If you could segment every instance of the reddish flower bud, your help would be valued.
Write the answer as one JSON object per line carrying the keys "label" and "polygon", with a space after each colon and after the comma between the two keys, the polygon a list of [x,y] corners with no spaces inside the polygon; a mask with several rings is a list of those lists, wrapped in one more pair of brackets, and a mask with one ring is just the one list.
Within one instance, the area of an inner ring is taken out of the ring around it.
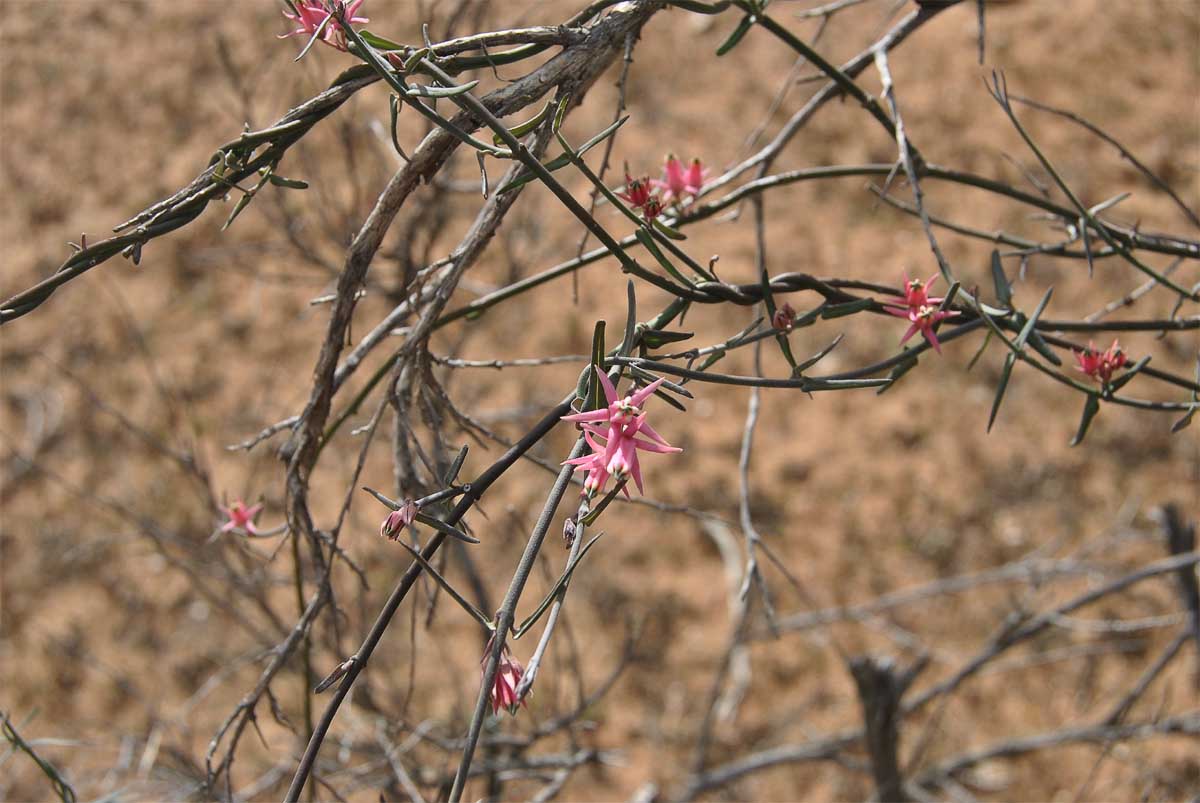
{"label": "reddish flower bud", "polygon": [[405,527],[409,526],[415,519],[419,509],[417,504],[412,501],[408,501],[398,509],[391,512],[384,521],[381,526],[380,532],[382,536],[391,540],[397,540]]}
{"label": "reddish flower bud", "polygon": [[772,319],[772,324],[775,329],[782,331],[789,331],[793,328],[796,316],[796,312],[786,301],[782,306],[777,307]]}

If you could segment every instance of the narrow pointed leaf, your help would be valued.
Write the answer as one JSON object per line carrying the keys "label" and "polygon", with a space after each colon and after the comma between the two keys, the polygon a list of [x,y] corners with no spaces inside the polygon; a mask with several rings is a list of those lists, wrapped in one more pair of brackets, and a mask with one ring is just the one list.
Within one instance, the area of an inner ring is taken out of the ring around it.
{"label": "narrow pointed leaf", "polygon": [[840,344],[844,336],[843,334],[838,334],[830,344],[816,354],[795,366],[794,372],[798,374],[814,366]]}
{"label": "narrow pointed leaf", "polygon": [[1099,398],[1096,394],[1088,393],[1085,405],[1077,432],[1070,442],[1070,446],[1074,446],[1082,442],[1091,423],[1100,408],[1100,403]]}
{"label": "narrow pointed leaf", "polygon": [[407,49],[407,46],[393,41],[365,29],[358,32],[363,40],[376,49],[387,51],[393,51]]}
{"label": "narrow pointed leaf", "polygon": [[724,55],[731,51],[741,40],[754,24],[754,19],[753,15],[746,15],[739,23],[721,46],[716,50],[716,55],[719,57]]}
{"label": "narrow pointed leaf", "polygon": [[637,335],[636,298],[634,284],[631,279],[627,284],[627,313],[626,324],[621,347],[619,352],[620,356],[629,356],[634,346]]}
{"label": "narrow pointed leaf", "polygon": [[291,189],[304,190],[309,188],[309,184],[302,180],[289,179],[275,174],[269,174],[268,179],[272,185]]}
{"label": "narrow pointed leaf", "polygon": [[1015,349],[1019,351],[1023,348],[1030,335],[1033,331],[1037,321],[1046,307],[1050,299],[1053,292],[1053,287],[1046,290],[1046,292],[1034,311],[1032,315],[1025,323],[1017,338],[1014,342]]}
{"label": "narrow pointed leaf", "polygon": [[605,344],[605,321],[598,321],[595,325],[592,344],[591,361],[592,369],[588,372],[589,380],[589,390],[585,410],[593,410],[600,409],[608,404],[603,389],[595,374],[596,370],[604,370]]}
{"label": "narrow pointed leaf", "polygon": [[1062,360],[1059,356],[1045,341],[1037,331],[1033,331],[1030,335],[1028,344],[1036,351],[1055,366],[1062,366]]}
{"label": "narrow pointed leaf", "polygon": [[656,218],[653,222],[653,225],[657,230],[671,239],[678,241],[686,240],[687,236],[678,230],[667,225],[661,220]]}
{"label": "narrow pointed leaf", "polygon": [[445,87],[416,84],[409,85],[407,95],[434,98],[449,98],[464,94],[472,90],[480,81],[474,80],[464,84],[452,87]]}
{"label": "narrow pointed leaf", "polygon": [[479,544],[479,540],[457,529],[434,517],[418,512],[416,520],[433,528],[446,535],[470,544]]}
{"label": "narrow pointed leaf", "polygon": [[904,375],[918,364],[918,359],[914,356],[912,359],[906,360],[893,368],[889,375],[888,379],[890,380],[889,384],[882,386],[876,391],[878,396],[888,391],[900,377]]}
{"label": "narrow pointed leaf", "polygon": [[832,319],[854,314],[870,308],[876,303],[873,298],[862,298],[851,302],[829,305],[825,305],[821,308],[820,317],[824,319]]}
{"label": "narrow pointed leaf", "polygon": [[634,234],[639,242],[673,278],[688,287],[695,287],[694,283],[682,275],[680,271],[669,260],[658,247],[649,231],[640,226]]}
{"label": "narrow pointed leaf", "polygon": [[1171,433],[1177,433],[1189,426],[1196,412],[1200,408],[1193,406],[1188,412],[1173,424],[1171,428]]}
{"label": "narrow pointed leaf", "polygon": [[979,348],[969,362],[966,368],[967,371],[972,370],[974,366],[982,355],[983,355],[993,336],[993,332],[989,330],[985,333],[985,337]]}
{"label": "narrow pointed leaf", "polygon": [[1110,390],[1115,393],[1131,381],[1151,360],[1151,356],[1147,355],[1140,360],[1131,368],[1125,373],[1110,382],[1109,385]]}
{"label": "narrow pointed leaf", "polygon": [[447,486],[452,486],[456,481],[468,454],[468,446],[464,445],[455,458],[447,472],[444,482]]}
{"label": "narrow pointed leaf", "polygon": [[1011,308],[1012,304],[1012,291],[1011,286],[1004,272],[1003,265],[998,250],[994,249],[991,253],[991,270],[997,298],[1001,305],[1007,308]]}
{"label": "narrow pointed leaf", "polygon": [[691,332],[678,332],[656,329],[648,329],[643,331],[641,341],[648,349],[655,349],[660,348],[668,344],[682,342],[692,338],[695,334]]}
{"label": "narrow pointed leaf", "polygon": [[[541,111],[534,117],[509,129],[509,131],[513,136],[518,138],[527,134],[533,130],[544,121],[554,105],[552,100],[547,102]],[[504,146],[504,140],[497,134],[493,134],[493,142],[498,146]]]}
{"label": "narrow pointed leaf", "polygon": [[1016,359],[1015,353],[1009,352],[1006,356],[1004,365],[990,413],[986,431],[990,433],[995,420],[1012,372]]}

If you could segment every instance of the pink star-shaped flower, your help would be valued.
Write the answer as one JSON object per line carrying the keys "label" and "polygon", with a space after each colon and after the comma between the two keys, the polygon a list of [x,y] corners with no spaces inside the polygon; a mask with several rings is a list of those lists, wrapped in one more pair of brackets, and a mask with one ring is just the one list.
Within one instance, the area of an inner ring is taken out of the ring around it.
{"label": "pink star-shaped flower", "polygon": [[928,286],[938,279],[938,274],[934,274],[925,283],[918,279],[911,279],[905,271],[905,301],[903,305],[895,304],[884,304],[885,310],[891,314],[908,319],[911,325],[899,342],[906,343],[915,333],[920,332],[932,346],[937,353],[941,354],[940,343],[933,328],[943,320],[960,315],[958,311],[937,309],[944,298],[928,296]]}
{"label": "pink star-shaped flower", "polygon": [[221,512],[229,519],[220,527],[220,532],[228,532],[239,530],[256,536],[258,532],[253,520],[261,511],[264,506],[260,503],[248,508],[240,498],[228,507],[220,507]]}
{"label": "pink star-shaped flower", "polygon": [[1091,341],[1084,350],[1075,352],[1079,370],[1101,383],[1106,385],[1110,382],[1114,372],[1126,364],[1127,358],[1120,346],[1118,341],[1114,340],[1112,346],[1104,352],[1097,351]]}
{"label": "pink star-shaped flower", "polygon": [[[297,28],[277,38],[282,38],[300,35],[311,38],[325,21],[329,20],[321,34],[322,41],[331,46],[342,51],[346,51],[346,41],[344,33],[336,21],[330,18],[332,11],[322,0],[296,0],[292,4],[294,14],[285,10],[282,15],[298,24]],[[351,0],[344,7],[344,14],[348,23],[359,24],[370,22],[368,18],[356,16],[357,12],[364,0]],[[332,0],[333,3],[341,0]]]}
{"label": "pink star-shaped flower", "polygon": [[641,406],[665,380],[661,378],[623,398],[619,397],[614,386],[605,373],[597,367],[596,372],[608,402],[607,407],[592,411],[564,416],[563,420],[581,424],[591,453],[564,463],[581,467],[588,472],[584,491],[586,495],[601,491],[610,475],[620,479],[631,475],[639,492],[644,493],[638,450],[662,453],[677,453],[683,450],[670,445],[648,422]]}

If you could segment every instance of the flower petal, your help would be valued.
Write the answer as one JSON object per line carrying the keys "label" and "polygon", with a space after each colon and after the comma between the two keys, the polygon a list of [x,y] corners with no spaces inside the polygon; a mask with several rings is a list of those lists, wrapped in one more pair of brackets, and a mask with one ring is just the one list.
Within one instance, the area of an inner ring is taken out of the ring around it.
{"label": "flower petal", "polygon": [[659,378],[650,384],[630,395],[630,401],[633,406],[639,407],[665,382],[665,378]]}
{"label": "flower petal", "polygon": [[611,404],[618,400],[617,390],[605,372],[598,366],[594,366],[595,371],[604,390],[608,403]]}

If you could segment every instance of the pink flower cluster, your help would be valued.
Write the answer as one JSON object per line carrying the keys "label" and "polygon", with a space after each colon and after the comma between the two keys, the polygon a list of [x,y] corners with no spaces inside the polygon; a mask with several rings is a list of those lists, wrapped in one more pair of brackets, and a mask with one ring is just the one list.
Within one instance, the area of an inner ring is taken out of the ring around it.
{"label": "pink flower cluster", "polygon": [[903,305],[885,305],[885,309],[891,314],[908,319],[911,325],[899,342],[903,344],[919,331],[940,355],[941,347],[933,328],[943,320],[959,315],[959,311],[941,310],[937,307],[945,299],[928,295],[926,288],[938,279],[938,274],[934,274],[925,283],[918,279],[911,279],[905,271],[905,299]]}
{"label": "pink flower cluster", "polygon": [[1112,345],[1104,352],[1097,351],[1091,341],[1085,349],[1075,352],[1078,369],[1103,385],[1107,385],[1111,380],[1113,373],[1126,364],[1127,358],[1120,346],[1118,341],[1114,340]]}
{"label": "pink flower cluster", "polygon": [[675,204],[681,207],[698,197],[708,172],[699,159],[695,159],[687,166],[672,154],[666,160],[662,179],[650,179],[647,175],[635,180],[626,169],[626,191],[617,195],[640,211],[647,222],[654,220],[668,205]]}
{"label": "pink flower cluster", "polygon": [[360,24],[369,22],[368,18],[356,16],[364,0],[351,0],[347,3],[337,0],[328,0],[328,4],[322,0],[294,0],[290,5],[295,13],[282,12],[286,18],[298,24],[297,28],[277,38],[285,38],[300,35],[310,39],[327,19],[328,21],[321,33],[321,41],[330,46],[346,52],[347,44],[344,33],[336,20],[332,19],[332,3],[341,3],[343,13],[347,22],[353,24]]}
{"label": "pink flower cluster", "polygon": [[[516,691],[525,673],[523,665],[511,656],[507,644],[503,648],[490,692],[490,696],[494,716],[503,708],[515,716],[519,706],[525,706],[525,700],[517,697]],[[488,657],[492,654],[494,635],[486,647],[481,662],[481,669],[485,670]]]}
{"label": "pink flower cluster", "polygon": [[566,461],[563,465],[574,465],[585,470],[584,494],[589,497],[602,492],[610,475],[620,480],[631,475],[640,493],[644,492],[637,450],[661,453],[679,453],[682,449],[671,445],[651,427],[641,406],[663,382],[661,378],[623,398],[618,397],[615,387],[604,372],[597,367],[596,373],[606,395],[608,406],[597,410],[564,416],[563,420],[581,424],[585,439],[592,452],[584,456]]}
{"label": "pink flower cluster", "polygon": [[263,509],[262,503],[247,507],[242,499],[238,499],[228,507],[220,507],[221,512],[229,519],[219,528],[222,533],[238,530],[253,535],[258,535],[258,530],[253,520]]}

